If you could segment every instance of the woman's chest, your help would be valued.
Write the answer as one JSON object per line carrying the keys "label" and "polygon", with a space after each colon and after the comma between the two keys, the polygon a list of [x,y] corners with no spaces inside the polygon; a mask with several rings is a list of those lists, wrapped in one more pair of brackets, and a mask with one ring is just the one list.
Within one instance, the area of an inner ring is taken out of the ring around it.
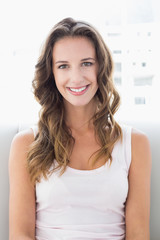
{"label": "woman's chest", "polygon": [[[98,168],[103,165],[106,161],[106,159],[99,159],[99,160],[92,168],[91,165],[92,161],[95,156],[96,150],[97,152],[100,148],[100,146],[95,139],[94,136],[87,136],[85,137],[78,137],[75,139],[75,143],[73,148],[72,153],[69,160],[70,160],[69,164],[67,165],[69,166],[76,169],[87,170]],[[90,159],[90,162],[87,161]]]}
{"label": "woman's chest", "polygon": [[113,167],[109,167],[106,165],[99,171],[92,170],[87,172],[83,171],[79,171],[68,169],[66,171],[61,177],[59,177],[53,174],[48,181],[43,181],[37,185],[36,191],[37,199],[37,206],[41,208],[43,205],[47,208],[52,209],[52,211],[64,211],[71,207],[80,208],[84,208],[88,206],[104,211],[108,209],[122,207],[126,201],[128,190],[128,179],[125,170],[119,166],[115,166],[111,165]]}

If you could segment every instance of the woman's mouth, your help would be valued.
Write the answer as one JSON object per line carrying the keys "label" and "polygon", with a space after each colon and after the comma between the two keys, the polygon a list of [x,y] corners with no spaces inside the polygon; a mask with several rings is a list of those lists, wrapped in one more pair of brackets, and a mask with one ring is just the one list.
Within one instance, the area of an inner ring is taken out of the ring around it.
{"label": "woman's mouth", "polygon": [[89,85],[88,85],[81,87],[77,88],[76,86],[76,88],[68,87],[67,88],[71,94],[76,95],[81,95],[85,93],[88,89]]}

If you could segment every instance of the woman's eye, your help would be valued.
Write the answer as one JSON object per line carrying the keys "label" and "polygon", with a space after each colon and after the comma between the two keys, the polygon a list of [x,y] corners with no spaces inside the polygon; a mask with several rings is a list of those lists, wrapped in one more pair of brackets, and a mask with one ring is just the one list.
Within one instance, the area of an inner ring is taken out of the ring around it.
{"label": "woman's eye", "polygon": [[61,65],[57,68],[61,69],[64,69],[68,67],[66,64],[62,64],[64,65]]}
{"label": "woman's eye", "polygon": [[90,66],[94,64],[91,62],[84,62],[83,61],[82,66]]}

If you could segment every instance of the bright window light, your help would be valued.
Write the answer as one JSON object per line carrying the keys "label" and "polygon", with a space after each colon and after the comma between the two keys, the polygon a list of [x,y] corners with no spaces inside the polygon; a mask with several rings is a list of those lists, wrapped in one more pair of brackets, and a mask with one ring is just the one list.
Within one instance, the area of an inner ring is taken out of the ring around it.
{"label": "bright window light", "polygon": [[111,51],[115,65],[114,72],[114,82],[121,96],[121,106],[119,111],[116,115],[117,119],[128,120],[126,119],[152,120],[160,118],[159,110],[160,98],[159,89],[160,91],[160,73],[159,60],[160,50],[159,46],[160,38],[159,32],[160,26],[160,2],[157,0],[111,0],[101,0],[97,1],[85,0],[78,1],[70,0],[66,1],[38,0],[30,0],[26,1],[20,0],[7,0],[0,3],[0,27],[1,31],[0,48],[0,107],[2,116],[0,121],[8,122],[36,122],[38,118],[39,105],[34,99],[31,89],[31,83],[34,76],[34,67],[38,58],[41,46],[48,33],[55,23],[66,17],[73,17],[73,18],[87,21],[96,27],[103,37]]}

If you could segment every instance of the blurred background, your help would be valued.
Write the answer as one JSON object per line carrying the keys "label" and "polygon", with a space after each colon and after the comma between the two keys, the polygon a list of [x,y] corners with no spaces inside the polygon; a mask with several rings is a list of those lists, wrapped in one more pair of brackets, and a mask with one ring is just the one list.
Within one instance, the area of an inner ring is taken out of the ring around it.
{"label": "blurred background", "polygon": [[154,0],[83,0],[79,1],[71,0],[62,0],[58,1],[50,0],[6,0],[0,2],[0,117],[0,122],[10,122],[29,123],[36,122],[38,118],[39,105],[36,102],[32,93],[31,84],[34,74],[34,70],[41,47],[48,33],[55,23],[66,17],[72,17],[78,20],[84,20],[95,26],[100,32],[111,51],[115,66],[114,77],[114,81],[121,96],[121,106],[118,113],[116,114],[116,118],[122,120],[133,120],[145,121],[160,120],[160,68],[159,63],[160,49],[159,45],[160,41],[160,0]]}

